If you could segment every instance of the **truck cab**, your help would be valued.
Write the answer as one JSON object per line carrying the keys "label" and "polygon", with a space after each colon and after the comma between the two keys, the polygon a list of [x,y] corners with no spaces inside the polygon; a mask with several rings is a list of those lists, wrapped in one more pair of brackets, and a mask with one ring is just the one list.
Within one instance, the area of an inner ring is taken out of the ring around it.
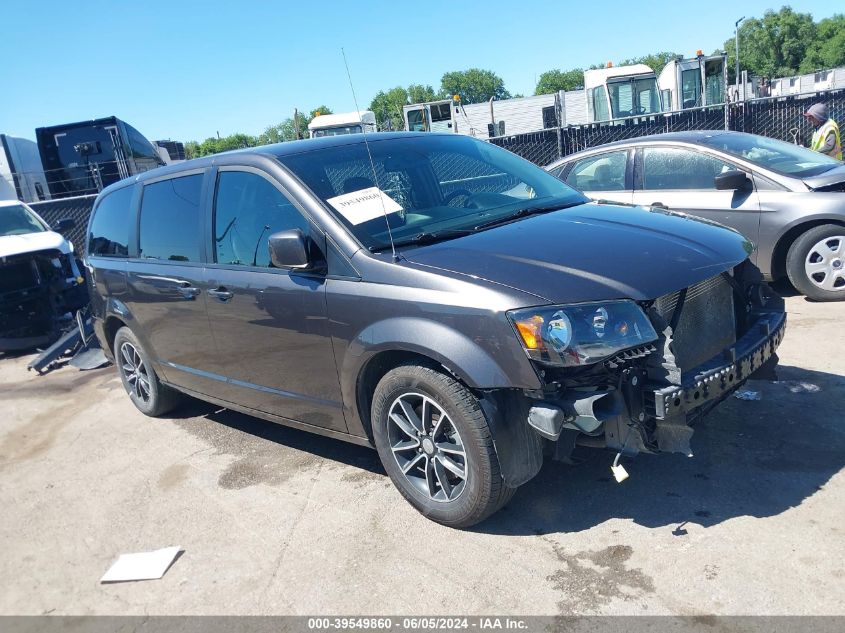
{"label": "truck cab", "polygon": [[664,111],[678,111],[693,108],[725,103],[726,89],[726,72],[727,58],[725,53],[707,56],[698,51],[695,57],[686,59],[680,58],[668,62],[658,77],[662,103]]}
{"label": "truck cab", "polygon": [[355,111],[347,113],[316,115],[308,126],[310,139],[325,136],[332,136],[346,134],[377,132],[375,114],[370,111]]}
{"label": "truck cab", "polygon": [[403,106],[403,115],[406,131],[419,132],[457,132],[457,127],[453,120],[452,109],[453,99],[445,99],[436,101]]}
{"label": "truck cab", "polygon": [[655,72],[646,64],[637,64],[615,67],[609,64],[606,68],[588,70],[584,72],[585,93],[587,102],[588,120],[594,122],[637,116],[656,114],[662,111]]}

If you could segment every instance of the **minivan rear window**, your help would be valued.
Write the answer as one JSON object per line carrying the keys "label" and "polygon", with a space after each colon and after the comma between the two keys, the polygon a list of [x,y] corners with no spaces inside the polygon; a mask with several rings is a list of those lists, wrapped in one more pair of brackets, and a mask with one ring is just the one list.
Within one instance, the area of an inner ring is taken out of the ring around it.
{"label": "minivan rear window", "polygon": [[88,242],[88,255],[106,257],[128,257],[128,251],[131,203],[134,190],[133,186],[127,186],[108,194],[101,199],[94,213],[91,223]]}
{"label": "minivan rear window", "polygon": [[203,178],[202,173],[157,182],[144,186],[140,217],[139,251],[141,257],[173,261],[200,262],[201,234],[202,230],[200,202]]}

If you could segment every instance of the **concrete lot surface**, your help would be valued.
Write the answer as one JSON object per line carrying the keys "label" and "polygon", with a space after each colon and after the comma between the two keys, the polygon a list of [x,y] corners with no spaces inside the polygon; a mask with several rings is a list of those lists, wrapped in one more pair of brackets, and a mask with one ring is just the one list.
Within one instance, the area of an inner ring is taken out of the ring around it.
{"label": "concrete lot surface", "polygon": [[[0,358],[0,614],[730,614],[845,614],[845,304],[814,304],[794,296],[787,301],[790,321],[781,352],[780,382],[751,382],[761,401],[728,400],[699,426],[693,439],[694,459],[676,455],[644,456],[625,462],[632,477],[619,485],[610,476],[611,453],[591,452],[578,467],[551,462],[502,512],[470,531],[454,531],[423,519],[400,496],[384,474],[374,451],[292,430],[191,400],[169,419],[153,420],[138,413],[125,395],[113,367],[85,373],[67,366],[41,378],[24,370],[30,356]],[[161,580],[103,585],[98,580],[120,553],[146,551],[176,545],[186,550]]]}

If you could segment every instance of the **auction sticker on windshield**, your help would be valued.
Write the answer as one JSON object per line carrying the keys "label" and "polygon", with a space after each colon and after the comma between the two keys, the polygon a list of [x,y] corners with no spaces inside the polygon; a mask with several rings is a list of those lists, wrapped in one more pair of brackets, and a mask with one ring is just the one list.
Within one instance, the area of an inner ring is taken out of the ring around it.
{"label": "auction sticker on windshield", "polygon": [[352,224],[357,225],[384,215],[401,211],[402,207],[387,194],[377,187],[368,188],[334,197],[325,200],[330,204]]}

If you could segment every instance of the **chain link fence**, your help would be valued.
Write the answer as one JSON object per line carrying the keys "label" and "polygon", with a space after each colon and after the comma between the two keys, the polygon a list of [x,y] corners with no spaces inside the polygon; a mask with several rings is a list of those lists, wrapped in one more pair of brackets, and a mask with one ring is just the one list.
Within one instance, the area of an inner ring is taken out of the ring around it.
{"label": "chain link fence", "polygon": [[97,194],[30,203],[30,207],[51,226],[56,225],[60,219],[70,218],[75,221],[74,227],[63,232],[64,236],[73,243],[76,254],[81,257],[85,254],[86,242],[85,235],[90,214],[97,196]]}
{"label": "chain link fence", "polygon": [[612,142],[661,133],[703,130],[727,130],[747,132],[807,146],[813,130],[802,115],[813,103],[827,102],[831,118],[845,123],[845,90],[840,90],[811,93],[786,97],[775,97],[667,113],[645,117],[634,117],[612,121],[551,129],[516,135],[490,138],[490,142],[515,153],[543,167],[560,158],[582,150]]}

